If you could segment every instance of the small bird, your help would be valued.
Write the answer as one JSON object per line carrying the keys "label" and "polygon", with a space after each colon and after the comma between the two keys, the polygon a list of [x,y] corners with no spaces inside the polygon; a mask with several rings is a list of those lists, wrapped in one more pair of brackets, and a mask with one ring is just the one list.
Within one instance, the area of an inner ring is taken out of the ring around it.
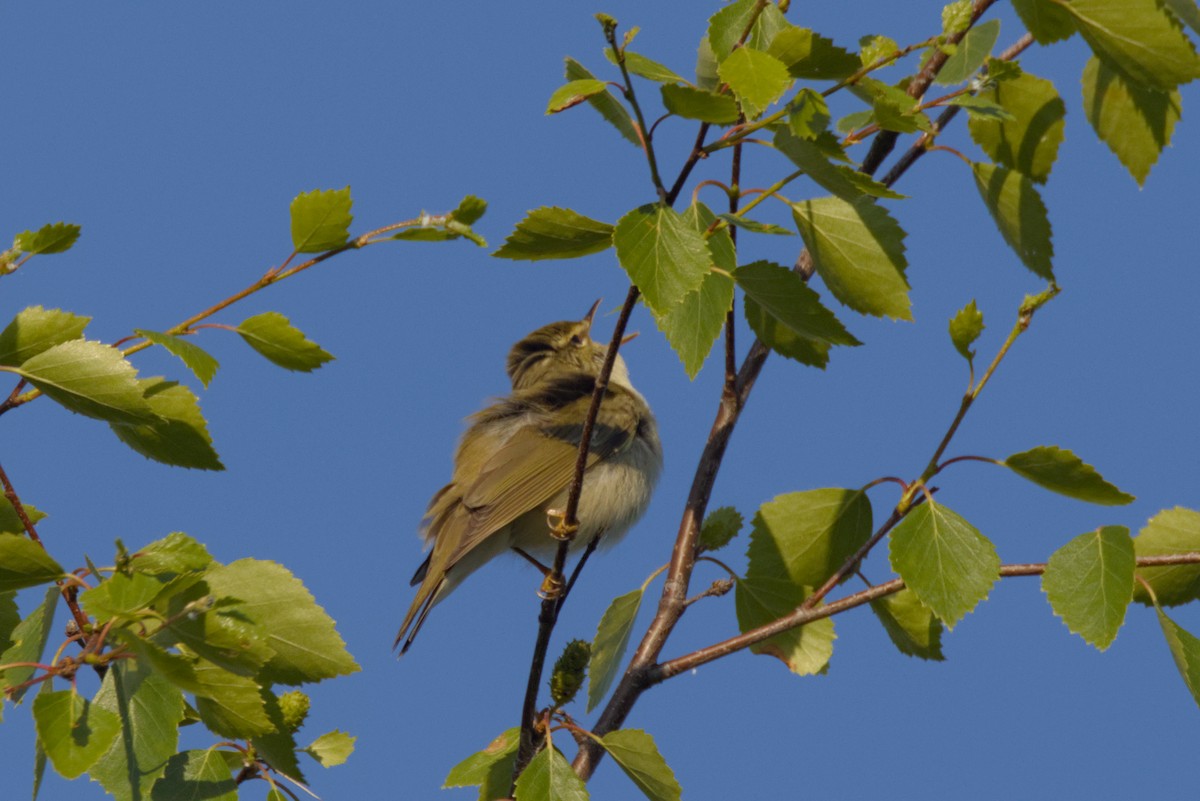
{"label": "small bird", "polygon": [[[553,558],[559,542],[550,534],[556,520],[561,523],[576,465],[582,430],[607,348],[589,337],[598,300],[582,320],[557,322],[539,328],[512,346],[505,366],[514,390],[474,415],[456,450],[452,480],[431,498],[419,532],[431,550],[410,583],[420,586],[394,641],[402,656],[409,648],[431,609],[479,566],[511,549],[537,564],[536,556]],[[571,548],[582,547],[598,536],[606,546],[625,534],[646,509],[663,463],[655,418],[643,397],[632,386],[624,360],[618,353],[595,423],[577,516],[580,524]]]}

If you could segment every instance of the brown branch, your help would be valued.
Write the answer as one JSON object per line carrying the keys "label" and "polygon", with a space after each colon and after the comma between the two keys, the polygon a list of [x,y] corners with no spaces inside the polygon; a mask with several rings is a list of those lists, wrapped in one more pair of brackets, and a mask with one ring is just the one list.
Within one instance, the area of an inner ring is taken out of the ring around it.
{"label": "brown branch", "polygon": [[[905,585],[902,579],[893,579],[817,608],[798,608],[795,612],[742,634],[667,661],[648,670],[643,680],[647,687],[756,644],[776,635],[866,604],[904,589]],[[1200,552],[1141,557],[1136,560],[1137,567],[1153,567],[1188,564],[1200,564]],[[1042,575],[1046,569],[1046,563],[1004,564],[998,574],[1003,578]]]}
{"label": "brown branch", "polygon": [[[36,543],[46,551],[45,546],[38,534],[36,529],[7,474],[0,465],[0,481],[4,489],[4,494],[16,513],[30,539]],[[80,632],[86,632],[90,624],[89,619],[77,603],[77,587],[61,580],[57,582],[64,599]]]}

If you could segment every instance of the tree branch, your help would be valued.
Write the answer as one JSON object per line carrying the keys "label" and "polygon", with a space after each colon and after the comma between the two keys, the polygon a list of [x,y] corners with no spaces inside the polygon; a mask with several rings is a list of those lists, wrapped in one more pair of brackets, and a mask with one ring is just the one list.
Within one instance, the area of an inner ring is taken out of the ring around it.
{"label": "tree branch", "polygon": [[[763,641],[783,632],[853,609],[904,589],[905,585],[902,579],[893,579],[817,608],[800,608],[788,615],[745,633],[665,662],[648,670],[644,678],[645,686],[650,686]],[[1200,552],[1141,557],[1136,560],[1137,567],[1154,567],[1191,564],[1200,564]],[[1002,565],[998,574],[1003,578],[1042,575],[1046,569],[1045,562]]]}

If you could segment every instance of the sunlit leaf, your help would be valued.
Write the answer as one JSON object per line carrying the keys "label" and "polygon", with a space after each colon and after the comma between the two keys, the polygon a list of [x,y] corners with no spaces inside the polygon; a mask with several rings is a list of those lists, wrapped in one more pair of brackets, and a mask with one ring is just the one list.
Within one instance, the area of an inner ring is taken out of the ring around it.
{"label": "sunlit leaf", "polygon": [[1106,481],[1091,465],[1085,463],[1071,451],[1053,446],[1040,446],[1008,457],[1003,464],[1019,475],[1051,491],[1077,499],[1102,505],[1123,505],[1131,503],[1135,498]]}
{"label": "sunlit leaf", "polygon": [[922,602],[950,628],[987,596],[999,576],[1000,560],[992,543],[962,517],[943,505],[928,501],[912,509],[891,533],[890,560],[893,568]]}
{"label": "sunlit leaf", "polygon": [[286,369],[304,372],[310,372],[335,358],[307,338],[300,330],[291,325],[287,317],[277,312],[265,312],[244,320],[236,329],[237,333],[254,349],[270,361]]}
{"label": "sunlit leaf", "polygon": [[861,313],[906,320],[911,320],[909,288],[904,272],[906,267],[904,232],[886,210],[867,197],[851,202],[834,197],[792,203],[793,216],[820,276],[832,293],[843,303]]}
{"label": "sunlit leaf", "polygon": [[555,207],[541,207],[530,211],[507,238],[505,244],[493,254],[499,258],[519,260],[530,260],[574,258],[604,251],[612,246],[613,226],[581,215],[572,210]]}
{"label": "sunlit leaf", "polygon": [[1106,526],[1074,538],[1050,556],[1042,580],[1042,587],[1054,611],[1072,631],[1103,652],[1112,643],[1124,621],[1133,590],[1135,561],[1134,548],[1127,528],[1120,526]]}
{"label": "sunlit leaf", "polygon": [[1047,211],[1033,182],[1021,173],[988,163],[972,163],[972,170],[979,193],[995,222],[1000,233],[1026,267],[1040,277],[1050,281],[1054,280],[1052,263],[1053,255],[1052,231]]}
{"label": "sunlit leaf", "polygon": [[601,618],[592,646],[589,668],[587,709],[588,713],[603,700],[621,668],[623,658],[645,589],[640,588],[614,599]]}
{"label": "sunlit leaf", "polygon": [[91,319],[57,309],[45,309],[40,305],[26,308],[19,312],[0,335],[0,365],[16,366],[54,346],[82,337],[84,329]]}
{"label": "sunlit leaf", "polygon": [[349,186],[339,190],[315,190],[298,195],[290,205],[291,233],[294,250],[298,253],[319,253],[342,246],[349,238],[349,228],[353,220],[351,213],[352,203]]}
{"label": "sunlit leaf", "polygon": [[205,350],[181,337],[143,329],[135,329],[135,333],[162,347],[183,361],[206,388],[214,376],[220,363]]}

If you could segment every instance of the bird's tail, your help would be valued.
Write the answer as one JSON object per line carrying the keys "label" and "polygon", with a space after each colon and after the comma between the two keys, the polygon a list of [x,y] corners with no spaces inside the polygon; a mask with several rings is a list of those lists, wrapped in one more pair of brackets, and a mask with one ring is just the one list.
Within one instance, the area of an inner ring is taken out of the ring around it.
{"label": "bird's tail", "polygon": [[393,648],[400,647],[398,657],[403,656],[411,646],[414,639],[422,626],[444,583],[444,578],[437,581],[425,581],[420,588],[409,609],[403,621],[393,644]]}

